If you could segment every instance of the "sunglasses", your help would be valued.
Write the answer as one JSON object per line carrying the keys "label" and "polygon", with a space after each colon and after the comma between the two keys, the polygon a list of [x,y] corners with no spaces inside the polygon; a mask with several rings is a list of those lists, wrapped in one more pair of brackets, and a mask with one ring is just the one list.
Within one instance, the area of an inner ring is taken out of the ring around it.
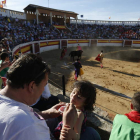
{"label": "sunglasses", "polygon": [[47,64],[45,63],[47,62],[42,61],[42,62],[45,66],[45,68],[32,80],[30,81],[34,81],[42,75],[47,72],[50,73],[50,70]]}

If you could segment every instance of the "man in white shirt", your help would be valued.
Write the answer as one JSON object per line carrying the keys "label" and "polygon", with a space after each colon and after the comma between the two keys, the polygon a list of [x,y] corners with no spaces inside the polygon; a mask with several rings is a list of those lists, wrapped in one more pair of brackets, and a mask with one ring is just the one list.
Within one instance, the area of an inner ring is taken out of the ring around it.
{"label": "man in white shirt", "polygon": [[[41,95],[47,83],[48,79],[48,75],[50,72],[50,70],[48,66],[45,62],[43,62],[41,58],[33,54],[29,54],[27,55],[23,55],[12,64],[9,69],[7,73],[7,84],[5,88],[0,91],[0,140],[50,140],[51,138],[49,129],[45,121],[45,119],[58,117],[61,113],[57,110],[65,103],[61,103],[56,105],[50,109],[48,110],[43,111],[38,114],[30,107],[28,107],[36,102],[36,101]],[[72,104],[68,104],[63,114],[63,123],[64,125],[61,131],[60,138],[60,140],[64,140],[73,139],[73,135],[74,131],[73,129],[76,122],[77,116],[76,110],[74,106]]]}

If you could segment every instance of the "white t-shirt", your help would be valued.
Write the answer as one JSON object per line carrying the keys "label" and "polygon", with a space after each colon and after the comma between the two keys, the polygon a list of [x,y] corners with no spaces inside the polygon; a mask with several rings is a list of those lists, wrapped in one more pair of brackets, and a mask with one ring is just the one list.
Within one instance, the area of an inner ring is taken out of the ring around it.
{"label": "white t-shirt", "polygon": [[44,90],[42,94],[43,97],[47,99],[51,96],[51,95],[48,84],[44,87]]}
{"label": "white t-shirt", "polygon": [[[43,97],[46,99],[48,99],[51,95],[48,84],[44,87],[44,90],[42,94],[42,98]],[[35,103],[30,106],[33,106],[38,103],[39,99],[40,101],[41,96],[40,96]]]}
{"label": "white t-shirt", "polygon": [[0,95],[0,140],[50,140],[50,133],[49,128],[46,123],[44,119],[40,116],[38,114],[34,113],[32,108],[24,104],[13,100],[2,95]]}

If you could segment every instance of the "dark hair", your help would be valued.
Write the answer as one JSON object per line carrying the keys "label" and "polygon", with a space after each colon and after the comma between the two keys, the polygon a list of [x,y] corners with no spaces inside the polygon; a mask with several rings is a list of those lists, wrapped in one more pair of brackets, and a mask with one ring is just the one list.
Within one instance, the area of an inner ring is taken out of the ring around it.
{"label": "dark hair", "polygon": [[103,50],[100,51],[103,52]]}
{"label": "dark hair", "polygon": [[2,52],[0,55],[2,61],[5,61],[6,58],[9,57],[8,53]]}
{"label": "dark hair", "polygon": [[134,94],[131,101],[133,105],[133,109],[136,111],[140,112],[140,92],[138,92],[134,93]]}
{"label": "dark hair", "polygon": [[34,54],[25,54],[27,55],[23,55],[16,60],[10,67],[7,73],[7,84],[13,88],[24,88],[25,83],[26,84],[28,85],[31,81],[35,81],[35,84],[38,85],[39,85],[41,81],[45,78],[45,74],[48,73],[50,73],[50,69],[46,63],[42,61],[41,57],[38,56]]}
{"label": "dark hair", "polygon": [[92,111],[93,109],[93,104],[95,103],[96,99],[96,89],[92,83],[88,81],[83,80],[81,81],[76,81],[73,86],[73,87],[78,89],[79,93],[81,96],[86,98],[85,102],[84,109],[88,111]]}

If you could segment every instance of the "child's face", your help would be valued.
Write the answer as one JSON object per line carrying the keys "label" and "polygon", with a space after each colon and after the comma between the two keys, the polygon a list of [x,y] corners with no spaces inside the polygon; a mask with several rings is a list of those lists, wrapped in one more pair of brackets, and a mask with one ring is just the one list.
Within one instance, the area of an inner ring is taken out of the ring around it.
{"label": "child's face", "polygon": [[76,107],[77,108],[79,109],[84,107],[84,105],[86,98],[81,96],[79,93],[77,88],[74,88],[70,95],[70,103],[73,103]]}
{"label": "child's face", "polygon": [[7,56],[5,61],[9,61],[9,56],[8,58]]}

